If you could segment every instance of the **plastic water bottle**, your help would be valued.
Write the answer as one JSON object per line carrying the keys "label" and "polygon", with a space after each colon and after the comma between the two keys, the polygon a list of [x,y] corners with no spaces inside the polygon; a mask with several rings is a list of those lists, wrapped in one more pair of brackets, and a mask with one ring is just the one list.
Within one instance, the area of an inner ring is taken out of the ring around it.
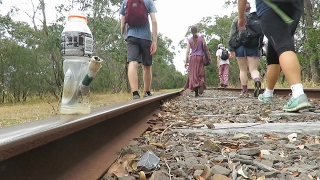
{"label": "plastic water bottle", "polygon": [[61,35],[61,42],[62,50],[61,52],[64,59],[63,66],[64,76],[63,92],[60,110],[61,114],[87,114],[91,112],[91,110],[88,96],[84,96],[80,92],[79,87],[82,81],[88,73],[89,61],[92,55],[93,51],[93,39],[92,34],[87,24],[87,16],[83,12],[77,11],[71,11],[68,16],[68,20]]}

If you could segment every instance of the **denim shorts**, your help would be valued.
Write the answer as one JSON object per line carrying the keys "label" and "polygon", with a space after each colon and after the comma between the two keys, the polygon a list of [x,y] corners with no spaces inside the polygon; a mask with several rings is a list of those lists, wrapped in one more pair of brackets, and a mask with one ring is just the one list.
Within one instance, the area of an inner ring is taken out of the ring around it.
{"label": "denim shorts", "polygon": [[260,57],[260,52],[258,47],[256,48],[247,48],[243,46],[239,46],[235,51],[236,57],[239,58],[248,57],[246,56],[251,57]]}

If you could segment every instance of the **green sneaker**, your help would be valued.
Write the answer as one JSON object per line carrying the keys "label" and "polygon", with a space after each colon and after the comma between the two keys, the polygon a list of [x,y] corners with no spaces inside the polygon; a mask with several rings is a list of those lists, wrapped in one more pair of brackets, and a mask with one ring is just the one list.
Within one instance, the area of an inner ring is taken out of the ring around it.
{"label": "green sneaker", "polygon": [[307,98],[306,94],[301,94],[299,97],[295,98],[291,97],[290,99],[286,105],[284,105],[283,110],[289,112],[298,112],[299,110],[311,108],[311,104],[308,102],[308,98]]}
{"label": "green sneaker", "polygon": [[258,100],[263,102],[266,103],[271,103],[272,105],[273,101],[273,97],[265,97],[264,94],[260,94],[258,97]]}

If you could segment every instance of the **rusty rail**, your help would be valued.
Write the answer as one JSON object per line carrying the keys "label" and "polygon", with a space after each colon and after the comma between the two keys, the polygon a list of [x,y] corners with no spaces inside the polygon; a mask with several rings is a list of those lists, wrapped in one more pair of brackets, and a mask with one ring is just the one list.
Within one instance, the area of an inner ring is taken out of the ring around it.
{"label": "rusty rail", "polygon": [[56,180],[85,179],[91,180],[98,179],[104,174],[106,169],[116,160],[118,148],[125,146],[133,137],[138,137],[150,126],[147,122],[159,107],[162,102],[176,97],[180,95],[182,91],[178,91],[132,101],[119,103],[94,109],[89,115],[64,115],[0,129],[0,180],[26,179],[35,180],[52,179]]}

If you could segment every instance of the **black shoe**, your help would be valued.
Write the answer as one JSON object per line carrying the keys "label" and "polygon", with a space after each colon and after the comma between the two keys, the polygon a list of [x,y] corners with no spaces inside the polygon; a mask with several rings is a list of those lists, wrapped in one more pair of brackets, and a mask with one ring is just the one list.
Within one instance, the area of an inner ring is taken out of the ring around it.
{"label": "black shoe", "polygon": [[197,88],[195,91],[195,97],[199,97],[199,92]]}
{"label": "black shoe", "polygon": [[222,84],[221,83],[220,88],[226,88],[226,85]]}
{"label": "black shoe", "polygon": [[141,97],[138,95],[133,95],[133,99],[139,99]]}
{"label": "black shoe", "polygon": [[144,98],[149,96],[153,96],[153,93],[151,92],[147,93],[146,91],[143,97],[144,97]]}
{"label": "black shoe", "polygon": [[254,97],[258,97],[261,92],[261,82],[260,81],[256,81],[255,84],[254,93]]}

